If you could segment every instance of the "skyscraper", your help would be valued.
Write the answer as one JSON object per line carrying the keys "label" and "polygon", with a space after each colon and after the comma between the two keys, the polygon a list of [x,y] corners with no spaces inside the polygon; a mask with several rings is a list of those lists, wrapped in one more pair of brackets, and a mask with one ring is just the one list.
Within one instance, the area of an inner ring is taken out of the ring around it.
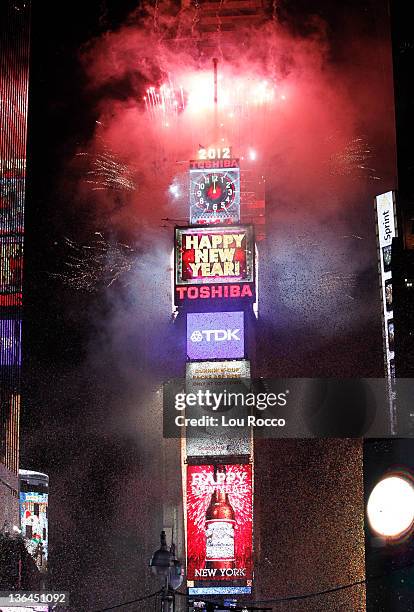
{"label": "skyscraper", "polygon": [[20,371],[21,365],[21,317],[25,184],[29,57],[30,2],[21,0],[5,1],[0,4],[0,233],[0,529],[7,532],[19,523],[18,473],[19,457]]}

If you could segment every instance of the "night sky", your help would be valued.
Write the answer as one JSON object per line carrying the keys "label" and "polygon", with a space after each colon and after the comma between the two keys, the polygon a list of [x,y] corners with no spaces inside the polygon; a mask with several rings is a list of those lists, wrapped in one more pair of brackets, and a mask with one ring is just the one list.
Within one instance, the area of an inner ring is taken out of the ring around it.
{"label": "night sky", "polygon": [[[161,201],[160,185],[152,188],[160,208],[149,206],[148,168],[138,168],[138,180],[144,184],[143,209],[132,200],[88,192],[84,186],[85,170],[75,157],[81,150],[96,155],[100,137],[96,122],[106,115],[105,139],[115,148],[122,149],[120,138],[110,130],[123,115],[110,115],[149,83],[140,73],[132,83],[129,72],[117,79],[111,74],[103,79],[99,71],[107,54],[105,32],[118,30],[138,4],[130,0],[66,2],[64,8],[49,1],[33,3],[29,109],[28,182],[26,213],[23,349],[23,406],[21,440],[21,467],[50,474],[50,528],[51,582],[54,587],[72,590],[82,603],[88,588],[104,594],[88,599],[97,609],[147,591],[153,585],[147,576],[148,552],[156,548],[159,518],[152,520],[151,504],[159,508],[161,493],[152,485],[161,467],[157,446],[159,439],[159,414],[149,398],[162,380],[180,374],[174,356],[175,336],[168,320],[169,263],[164,258],[172,244],[172,228],[162,229],[162,217],[174,214]],[[335,174],[330,189],[316,193],[309,209],[305,201],[317,182],[305,168],[309,152],[290,145],[297,168],[274,164],[274,181],[267,203],[269,253],[263,264],[263,317],[257,333],[261,349],[257,365],[260,376],[382,376],[383,366],[379,300],[377,287],[373,196],[396,186],[389,64],[371,74],[362,58],[370,58],[367,41],[379,41],[386,28],[384,2],[340,2],[288,0],[278,5],[279,18],[291,37],[312,37],[324,31],[323,59],[332,70],[330,77],[344,75],[352,82],[349,55],[355,59],[356,82],[361,84],[368,73],[368,85],[355,94],[355,107],[337,119],[339,128],[343,122],[352,133],[367,136],[373,146],[375,169],[380,178],[375,181],[351,168],[349,175]],[[126,280],[90,293],[67,285],[61,275],[69,256],[65,236],[79,243],[90,243],[96,232],[127,243],[135,250],[137,266],[126,273]],[[122,153],[128,164],[136,161],[127,137]],[[144,26],[144,10],[139,8],[132,21],[139,32]],[[330,82],[327,90],[345,98],[350,94]],[[330,279],[334,274],[339,280],[325,290],[320,277]],[[412,55],[413,45],[401,35],[404,53]],[[404,167],[408,146],[403,143],[399,163]],[[298,176],[304,179],[296,191],[290,188]],[[323,114],[314,113],[323,134]],[[290,269],[285,277],[273,262]],[[146,490],[145,504],[135,493]],[[403,78],[399,79],[399,92],[405,92]],[[109,577],[119,587],[108,586]]]}

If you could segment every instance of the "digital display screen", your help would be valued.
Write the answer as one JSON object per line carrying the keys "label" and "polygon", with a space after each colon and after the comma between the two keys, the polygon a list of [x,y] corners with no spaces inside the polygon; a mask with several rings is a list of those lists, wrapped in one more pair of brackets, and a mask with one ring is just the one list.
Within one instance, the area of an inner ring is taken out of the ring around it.
{"label": "digital display screen", "polygon": [[385,282],[385,300],[386,310],[388,311],[392,311],[393,309],[393,297],[392,284],[392,280],[390,279],[386,281]]}
{"label": "digital display screen", "polygon": [[382,247],[383,267],[384,272],[390,272],[391,268],[391,261],[392,249],[391,245],[386,246]]}
{"label": "digital display screen", "polygon": [[2,237],[0,240],[0,294],[19,294],[21,301],[22,281],[23,253],[23,237]]}
{"label": "digital display screen", "polygon": [[225,464],[221,465],[187,465],[187,498],[186,502],[187,522],[187,580],[203,581],[204,580],[233,582],[247,581],[252,579],[252,469],[250,464]]}
{"label": "digital display screen", "polygon": [[21,366],[21,320],[0,319],[0,366]]}
{"label": "digital display screen", "polygon": [[25,183],[24,178],[10,178],[0,177],[0,235],[19,233],[23,233],[24,229],[24,205]]}
{"label": "digital display screen", "polygon": [[194,360],[243,358],[245,350],[244,343],[244,312],[216,312],[212,313],[187,313],[187,357]]}
{"label": "digital display screen", "polygon": [[47,562],[48,552],[48,493],[24,492],[20,492],[20,510],[22,534],[25,539],[26,546],[39,568],[44,570]]}
{"label": "digital display screen", "polygon": [[189,285],[223,283],[254,283],[254,243],[252,226],[225,226],[227,227],[203,228],[176,228],[176,267],[175,271],[176,285]]}
{"label": "digital display screen", "polygon": [[186,379],[194,381],[198,380],[221,379],[250,379],[250,360],[233,360],[231,361],[215,361],[193,362],[188,362],[186,365]]}
{"label": "digital display screen", "polygon": [[389,349],[390,351],[394,351],[394,321],[392,320],[388,320],[387,324],[388,328],[388,339]]}

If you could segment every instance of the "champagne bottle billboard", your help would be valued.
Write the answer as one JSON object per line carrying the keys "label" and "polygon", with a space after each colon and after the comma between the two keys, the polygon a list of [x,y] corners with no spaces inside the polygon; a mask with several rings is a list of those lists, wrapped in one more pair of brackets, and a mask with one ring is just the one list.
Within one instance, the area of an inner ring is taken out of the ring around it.
{"label": "champagne bottle billboard", "polygon": [[229,498],[224,486],[226,479],[226,471],[225,466],[214,466],[214,480],[216,486],[211,496],[211,500],[206,513],[205,522],[206,546],[206,568],[229,569],[234,568],[235,562],[235,515],[234,510],[230,503]]}
{"label": "champagne bottle billboard", "polygon": [[250,464],[231,464],[211,465],[187,465],[187,579],[196,581],[203,580],[226,582],[238,581],[237,582],[252,580],[252,469]]}

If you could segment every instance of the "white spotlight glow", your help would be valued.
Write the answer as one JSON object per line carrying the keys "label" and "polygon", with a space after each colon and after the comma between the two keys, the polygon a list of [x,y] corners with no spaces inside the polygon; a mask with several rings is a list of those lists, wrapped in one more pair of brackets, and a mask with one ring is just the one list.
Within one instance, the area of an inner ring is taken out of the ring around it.
{"label": "white spotlight glow", "polygon": [[250,149],[249,152],[249,158],[251,161],[255,161],[257,156],[256,151],[252,149]]}
{"label": "white spotlight glow", "polygon": [[178,185],[173,183],[173,184],[170,185],[169,190],[172,195],[176,198],[178,198],[180,194],[179,187]]}
{"label": "white spotlight glow", "polygon": [[408,479],[397,476],[389,476],[380,481],[374,488],[369,498],[367,506],[367,515],[371,529],[380,536],[394,538],[405,534],[412,526],[414,522],[414,487]]}

